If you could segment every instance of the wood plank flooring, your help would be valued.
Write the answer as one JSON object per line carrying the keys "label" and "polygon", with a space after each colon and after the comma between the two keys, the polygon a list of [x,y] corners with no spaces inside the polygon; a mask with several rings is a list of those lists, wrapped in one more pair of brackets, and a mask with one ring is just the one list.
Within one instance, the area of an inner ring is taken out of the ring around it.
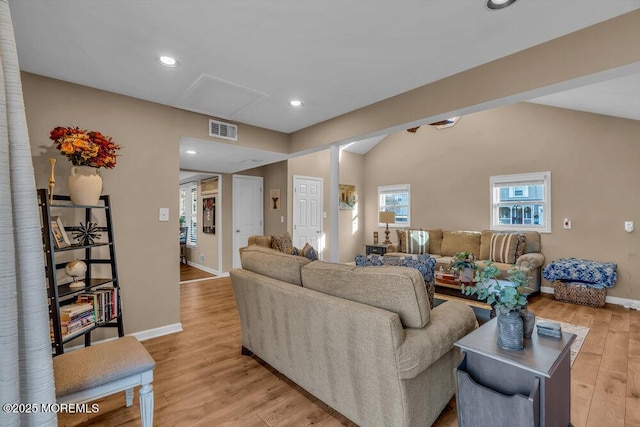
{"label": "wood plank flooring", "polygon": [[[143,343],[157,363],[154,373],[155,412],[154,426],[300,426],[311,425],[332,426],[355,425],[256,358],[240,356],[240,324],[229,278],[219,278],[180,285],[183,332],[149,340]],[[551,297],[542,295],[531,299],[529,308],[541,317],[591,327],[590,331],[572,369],[572,423],[577,427],[619,426],[624,427],[640,426],[640,312],[612,305],[599,309],[558,302]],[[131,408],[124,407],[124,393],[98,400],[100,411],[96,414],[61,414],[58,418],[60,426],[140,426],[137,388],[134,404]],[[453,398],[434,426],[457,426],[455,403]]]}

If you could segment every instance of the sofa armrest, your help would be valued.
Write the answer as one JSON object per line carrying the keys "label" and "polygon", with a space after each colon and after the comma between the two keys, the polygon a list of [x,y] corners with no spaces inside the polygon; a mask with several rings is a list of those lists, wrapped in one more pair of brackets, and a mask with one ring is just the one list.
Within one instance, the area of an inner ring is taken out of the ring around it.
{"label": "sofa armrest", "polygon": [[532,270],[536,269],[540,267],[544,264],[545,258],[542,253],[526,253],[519,257],[516,261],[516,266],[528,267]]}
{"label": "sofa armrest", "polygon": [[396,359],[400,379],[410,379],[415,377],[452,349],[455,342],[478,327],[477,321],[473,310],[466,304],[455,301],[447,301],[432,310],[430,322],[423,328],[419,329],[405,328],[405,340],[396,351]]}

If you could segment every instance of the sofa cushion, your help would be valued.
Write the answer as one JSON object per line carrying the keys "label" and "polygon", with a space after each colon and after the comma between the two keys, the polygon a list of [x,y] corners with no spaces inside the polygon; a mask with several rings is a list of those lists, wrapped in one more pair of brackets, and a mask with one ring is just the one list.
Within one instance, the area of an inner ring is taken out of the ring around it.
{"label": "sofa cushion", "polygon": [[524,253],[538,253],[542,252],[541,247],[540,234],[536,231],[524,231],[520,233],[525,234],[525,240],[526,244]]}
{"label": "sofa cushion", "polygon": [[256,245],[264,247],[271,248],[271,237],[269,236],[255,235],[248,237],[248,245]]}
{"label": "sofa cushion", "polygon": [[429,232],[422,230],[414,230],[410,229],[406,231],[404,244],[405,252],[409,254],[429,254]]}
{"label": "sofa cushion", "polygon": [[429,253],[435,255],[442,255],[442,249],[443,233],[442,229],[428,229],[429,237]]}
{"label": "sofa cushion", "polygon": [[480,251],[480,241],[481,233],[473,231],[444,231],[442,242],[441,255],[446,256],[452,256],[459,252],[468,252],[473,254],[477,259]]}
{"label": "sofa cushion", "polygon": [[299,256],[288,255],[275,250],[253,245],[245,248],[241,253],[241,261],[243,269],[267,276],[276,279],[300,286],[302,285],[301,274],[301,268],[310,262],[307,258]]}
{"label": "sofa cushion", "polygon": [[516,259],[515,255],[518,242],[518,234],[514,233],[496,233],[491,237],[490,254],[489,258],[491,261],[503,263],[514,264]]}
{"label": "sofa cushion", "polygon": [[526,250],[526,238],[525,234],[519,233],[517,235],[518,240],[516,248],[515,258],[516,260],[524,254]]}
{"label": "sofa cushion", "polygon": [[495,232],[492,230],[483,230],[481,233],[480,251],[478,259],[481,260],[490,260],[490,252],[491,238]]}
{"label": "sofa cushion", "polygon": [[416,269],[412,268],[389,266],[375,267],[361,267],[330,263],[319,261],[314,261],[302,268],[302,283],[303,287],[345,299],[362,303],[391,311],[398,314],[404,327],[421,328],[429,324],[430,314],[429,303],[424,281],[421,274]]}

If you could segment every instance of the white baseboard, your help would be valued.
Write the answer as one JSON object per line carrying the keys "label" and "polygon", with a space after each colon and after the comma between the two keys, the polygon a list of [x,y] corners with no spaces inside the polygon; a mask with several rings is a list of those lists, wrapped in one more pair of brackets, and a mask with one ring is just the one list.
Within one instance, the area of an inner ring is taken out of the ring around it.
{"label": "white baseboard", "polygon": [[[619,305],[624,307],[636,310],[640,310],[640,301],[638,300],[623,298],[612,296],[607,296],[604,302],[612,304]],[[554,294],[554,288],[552,287],[541,286],[541,293]]]}
{"label": "white baseboard", "polygon": [[[131,335],[135,337],[140,341],[146,340],[183,331],[181,323],[175,323],[177,324],[168,325],[161,327],[151,329],[130,334],[126,335]],[[111,337],[98,341],[92,342],[92,345],[98,344],[106,342],[120,338],[118,337]],[[86,347],[82,344],[63,349],[68,352],[80,349]]]}
{"label": "white baseboard", "polygon": [[149,339],[171,334],[184,331],[181,323],[177,323],[173,324],[164,326],[143,331],[137,332],[130,334],[136,337],[140,341],[148,340]]}
{"label": "white baseboard", "polygon": [[229,277],[229,273],[227,272],[221,272],[216,270],[196,263],[191,261],[187,261],[187,264],[195,268],[197,268],[201,270],[215,275],[221,277]]}

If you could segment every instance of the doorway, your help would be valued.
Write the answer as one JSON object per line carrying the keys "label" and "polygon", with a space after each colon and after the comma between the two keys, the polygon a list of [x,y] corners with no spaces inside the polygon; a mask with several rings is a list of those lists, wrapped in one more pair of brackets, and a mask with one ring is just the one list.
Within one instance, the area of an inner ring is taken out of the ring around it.
{"label": "doorway", "polygon": [[294,176],[293,179],[293,243],[295,247],[302,248],[307,242],[316,249],[320,258],[322,258],[324,243],[322,237],[323,201],[323,179],[318,177]]}
{"label": "doorway", "polygon": [[240,268],[241,264],[239,252],[239,249],[247,245],[249,236],[263,234],[263,177],[232,175],[233,215],[233,268]]}

